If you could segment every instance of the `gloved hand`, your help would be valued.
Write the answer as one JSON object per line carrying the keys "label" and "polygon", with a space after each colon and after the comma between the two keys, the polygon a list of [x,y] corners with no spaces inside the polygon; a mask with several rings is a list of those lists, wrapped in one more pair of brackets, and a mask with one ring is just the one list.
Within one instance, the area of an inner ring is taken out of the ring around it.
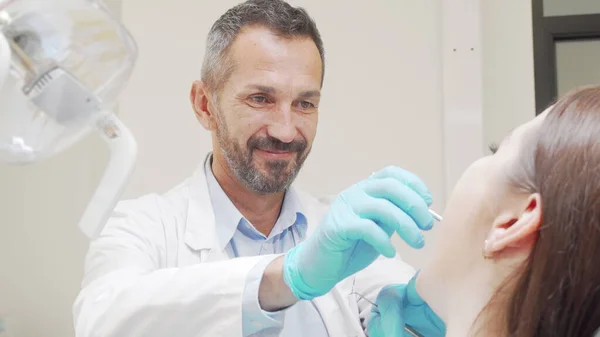
{"label": "gloved hand", "polygon": [[405,331],[405,324],[409,325],[421,335],[429,337],[443,337],[446,333],[446,328],[444,322],[436,315],[425,301],[420,296],[417,292],[415,285],[417,274],[412,278],[408,284],[389,285],[383,288],[378,295],[375,303],[377,307],[373,306],[371,312],[371,316],[367,326],[367,332],[370,337],[413,337],[409,333]]}
{"label": "gloved hand", "polygon": [[335,200],[319,226],[310,237],[289,251],[284,259],[283,274],[284,280],[297,298],[301,300],[309,300],[329,292],[338,282],[370,265],[381,254],[387,257],[393,257],[396,253],[390,239],[392,234],[396,231],[411,247],[420,248],[425,244],[421,231],[431,229],[433,225],[433,219],[428,210],[428,206],[432,203],[432,197],[424,183],[415,175],[397,167],[388,167],[341,193]]}

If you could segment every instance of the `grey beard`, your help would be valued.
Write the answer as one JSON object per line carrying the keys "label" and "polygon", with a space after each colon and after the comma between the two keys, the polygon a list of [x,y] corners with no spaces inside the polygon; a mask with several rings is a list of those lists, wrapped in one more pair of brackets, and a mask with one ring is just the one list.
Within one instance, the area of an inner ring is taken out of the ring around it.
{"label": "grey beard", "polygon": [[254,192],[260,194],[270,194],[282,192],[289,188],[298,174],[310,150],[303,153],[299,153],[295,161],[296,167],[293,167],[290,172],[288,161],[274,161],[267,164],[268,174],[263,174],[260,169],[253,164],[252,149],[245,153],[236,142],[231,139],[227,130],[226,124],[219,118],[219,124],[217,127],[217,138],[221,149],[229,167],[240,182],[249,189]]}
{"label": "grey beard", "polygon": [[[235,160],[233,156],[222,147],[224,156],[229,166],[234,174],[241,183],[255,193],[264,194],[270,194],[282,192],[288,189],[295,179],[302,165],[295,167],[291,173],[287,173],[288,162],[276,162],[269,164],[269,168],[272,178],[264,174],[252,164],[252,159],[251,155],[245,160]],[[277,179],[282,177],[285,175],[284,179]]]}

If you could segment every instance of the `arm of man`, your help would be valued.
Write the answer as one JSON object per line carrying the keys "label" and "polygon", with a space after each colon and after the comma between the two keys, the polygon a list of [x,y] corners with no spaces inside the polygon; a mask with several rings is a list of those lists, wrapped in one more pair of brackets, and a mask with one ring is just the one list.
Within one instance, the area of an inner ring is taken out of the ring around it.
{"label": "arm of man", "polygon": [[265,270],[260,286],[258,295],[260,306],[263,310],[271,312],[282,310],[295,304],[298,300],[284,281],[283,272],[284,256],[281,256],[272,261]]}
{"label": "arm of man", "polygon": [[[74,306],[75,329],[77,337],[130,337],[173,336],[183,337],[192,336],[243,336],[243,323],[249,297],[255,296],[253,300],[258,304],[258,287],[264,268],[277,256],[260,256],[197,264],[179,268],[164,268],[174,252],[166,252],[165,242],[167,234],[160,217],[160,205],[149,202],[153,207],[139,207],[123,206],[121,210],[127,216],[111,219],[100,237],[92,243],[86,261],[86,273],[83,287]],[[255,289],[248,291],[249,283],[256,284]]]}

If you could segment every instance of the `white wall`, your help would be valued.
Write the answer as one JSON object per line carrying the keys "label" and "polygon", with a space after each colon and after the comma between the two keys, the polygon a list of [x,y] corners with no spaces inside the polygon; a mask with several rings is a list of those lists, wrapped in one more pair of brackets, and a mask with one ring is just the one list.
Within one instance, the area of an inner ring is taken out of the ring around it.
{"label": "white wall", "polygon": [[[444,207],[442,135],[441,1],[401,1],[293,0],[294,4],[305,6],[315,18],[324,38],[327,55],[327,71],[317,140],[313,151],[297,183],[315,195],[335,193],[385,165],[398,165],[418,173],[430,187],[436,200],[435,210]],[[77,292],[81,274],[81,262],[87,245],[75,226],[106,162],[106,151],[98,139],[92,137],[68,152],[47,162],[20,170],[0,166],[0,276],[0,313],[9,312],[15,323],[14,335],[18,337],[71,336],[71,302]],[[140,151],[138,165],[125,197],[166,190],[189,175],[210,148],[210,138],[196,121],[188,102],[189,85],[199,74],[206,34],[214,21],[237,0],[171,0],[124,0],[122,11],[124,20],[140,46],[140,58],[134,75],[122,99],[120,115],[137,137]],[[495,139],[533,114],[533,75],[529,0],[485,1],[484,10],[484,139]],[[396,241],[403,257],[418,266],[423,258]]]}
{"label": "white wall", "polygon": [[0,316],[8,315],[10,332],[16,337],[59,336],[72,336],[72,324],[71,307],[79,288],[82,275],[83,258],[87,248],[87,241],[77,228],[78,220],[98,181],[107,155],[101,140],[95,137],[90,137],[70,150],[48,161],[27,167],[10,167],[0,166],[0,214],[2,218],[0,225]]}
{"label": "white wall", "polygon": [[483,12],[482,16],[483,28],[483,102],[484,108],[483,119],[485,152],[490,153],[487,149],[488,144],[492,142],[499,142],[515,127],[527,121],[535,116],[535,104],[533,52],[531,1],[515,0],[503,0],[501,1],[483,1]]}

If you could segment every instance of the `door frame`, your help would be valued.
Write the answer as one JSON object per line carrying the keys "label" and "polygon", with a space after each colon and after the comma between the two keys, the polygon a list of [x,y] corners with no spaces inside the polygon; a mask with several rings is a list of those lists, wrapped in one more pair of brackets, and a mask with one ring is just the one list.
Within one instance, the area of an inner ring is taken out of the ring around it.
{"label": "door frame", "polygon": [[535,99],[536,103],[536,115],[541,113],[551,104],[556,100],[558,88],[557,81],[556,44],[557,41],[567,41],[593,39],[600,39],[600,14],[573,15],[544,17],[543,0],[532,0],[532,12],[534,56]]}

